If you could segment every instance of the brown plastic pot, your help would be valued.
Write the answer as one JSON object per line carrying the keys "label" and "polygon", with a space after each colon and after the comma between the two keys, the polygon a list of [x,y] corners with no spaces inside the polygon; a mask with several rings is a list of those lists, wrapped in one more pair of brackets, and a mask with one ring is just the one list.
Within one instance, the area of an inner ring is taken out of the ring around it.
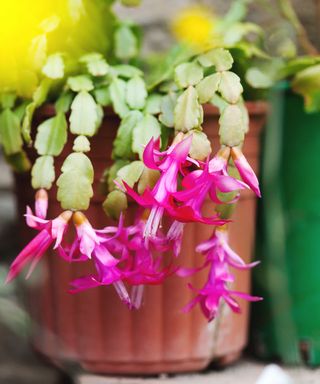
{"label": "brown plastic pot", "polygon": [[[225,306],[219,318],[212,322],[208,323],[198,307],[186,314],[181,310],[192,298],[194,294],[186,285],[189,281],[196,287],[200,287],[204,282],[206,271],[188,279],[171,277],[163,285],[147,287],[142,308],[136,311],[130,311],[120,302],[113,289],[108,287],[97,288],[75,295],[67,294],[68,282],[72,279],[88,272],[88,266],[82,263],[70,265],[52,253],[48,252],[38,271],[30,280],[28,286],[31,313],[34,323],[33,343],[37,350],[55,362],[75,361],[90,372],[121,374],[152,374],[166,372],[196,371],[204,368],[214,359],[223,364],[233,361],[239,357],[247,341],[248,317],[248,303],[241,301],[242,315],[234,315]],[[99,180],[105,167],[110,163],[111,146],[120,120],[112,113],[107,113],[97,136],[93,138],[90,155],[96,172],[94,185],[95,195],[87,215],[95,228],[107,225],[108,221],[101,209],[102,197],[99,193]],[[230,226],[230,244],[248,263],[251,259],[255,230],[255,212],[256,200],[252,192],[244,192],[234,213],[234,222]],[[247,136],[244,151],[254,169],[258,171],[259,147],[259,136],[265,120],[266,108],[265,102],[247,103],[250,115],[250,131]],[[202,256],[195,254],[195,245],[211,236],[212,228],[198,224],[187,224],[180,257],[184,265],[192,267],[201,264]],[[29,177],[16,176],[16,183],[20,218],[25,210],[25,205],[33,201],[34,191],[29,187]],[[216,151],[218,147],[218,110],[211,106],[206,106],[204,129],[209,136]],[[245,271],[236,274],[236,289],[246,292],[250,291],[250,273]],[[54,217],[62,211],[55,198],[57,190],[50,191],[49,217]],[[36,124],[53,114],[50,106],[41,110],[36,117]],[[72,146],[70,139],[63,154],[55,160],[57,171]],[[208,201],[204,207],[208,216],[212,211],[212,204]],[[27,237],[31,234],[24,229],[23,236]]]}

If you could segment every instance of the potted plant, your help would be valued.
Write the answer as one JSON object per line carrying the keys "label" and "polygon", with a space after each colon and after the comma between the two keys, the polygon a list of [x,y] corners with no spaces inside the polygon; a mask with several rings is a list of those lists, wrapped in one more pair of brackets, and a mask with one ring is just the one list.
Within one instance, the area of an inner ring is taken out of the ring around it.
{"label": "potted plant", "polygon": [[[13,86],[4,87],[1,94],[2,109],[0,119],[1,142],[8,161],[19,171],[32,169],[26,176],[16,175],[18,201],[22,213],[27,202],[26,223],[36,232],[11,265],[6,281],[10,282],[29,264],[28,277],[35,272],[27,287],[35,326],[34,346],[54,361],[76,360],[91,371],[121,373],[155,373],[202,369],[212,360],[212,348],[227,343],[230,360],[239,354],[245,343],[246,334],[223,336],[218,323],[206,323],[217,317],[220,307],[239,313],[240,305],[235,298],[257,301],[260,297],[250,296],[248,278],[240,291],[230,285],[239,271],[251,269],[256,263],[250,263],[250,247],[252,242],[255,202],[248,190],[260,196],[258,180],[242,151],[245,135],[249,135],[248,155],[256,162],[259,132],[264,120],[265,104],[247,104],[251,116],[250,129],[247,109],[242,97],[243,89],[239,76],[232,71],[233,57],[225,47],[177,47],[158,65],[148,69],[148,62],[139,56],[140,32],[134,24],[118,20],[112,12],[112,1],[92,1],[81,5],[68,3],[68,12],[79,17],[105,11],[102,23],[91,27],[108,42],[100,51],[84,44],[76,53],[64,44],[56,50],[43,52],[43,65],[33,69],[37,83],[30,99]],[[53,17],[41,22],[45,36],[32,38],[32,48],[40,39],[50,42],[50,32],[72,34],[73,28],[60,30],[62,23]],[[234,243],[246,253],[244,262],[229,246],[228,226]],[[230,223],[233,209],[240,196],[240,190],[245,192],[234,215],[243,223],[237,227]],[[236,321],[229,315],[223,320],[225,332]],[[30,178],[35,194],[34,209],[30,207],[32,193],[27,184]],[[127,6],[138,2],[126,0]],[[219,330],[218,342],[214,327]]]}
{"label": "potted plant", "polygon": [[[279,11],[288,22],[291,31],[295,31],[298,44],[304,55],[294,55],[290,57],[274,58],[269,61],[270,77],[264,72],[264,81],[268,87],[275,83],[270,96],[272,112],[268,122],[263,145],[262,188],[264,198],[260,205],[258,221],[257,257],[262,260],[262,268],[253,275],[256,289],[265,299],[257,312],[253,307],[252,345],[256,354],[264,358],[279,358],[286,363],[297,364],[319,365],[320,361],[319,337],[318,326],[320,318],[319,312],[314,304],[319,298],[318,279],[315,273],[318,264],[317,257],[319,252],[317,234],[319,230],[317,199],[319,187],[314,171],[319,163],[319,98],[319,53],[308,37],[290,1],[279,0]],[[259,74],[259,68],[255,68],[255,73]],[[288,33],[283,37],[288,40]]]}

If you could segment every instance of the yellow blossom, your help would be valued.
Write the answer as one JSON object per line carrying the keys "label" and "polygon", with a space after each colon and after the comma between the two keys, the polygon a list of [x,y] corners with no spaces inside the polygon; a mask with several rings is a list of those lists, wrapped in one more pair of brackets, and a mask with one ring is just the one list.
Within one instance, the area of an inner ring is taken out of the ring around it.
{"label": "yellow blossom", "polygon": [[177,40],[190,45],[197,49],[209,49],[221,45],[222,38],[217,31],[216,27],[218,23],[218,20],[212,10],[203,6],[192,6],[183,9],[175,18],[172,23],[172,31]]}
{"label": "yellow blossom", "polygon": [[107,2],[88,0],[0,0],[0,92],[11,90],[15,91],[21,96],[30,97],[39,81],[40,70],[49,54],[56,52],[65,52],[72,57],[76,57],[85,52],[97,50],[105,53],[109,45],[109,37],[106,32],[111,28],[109,20],[105,20],[108,16]]}

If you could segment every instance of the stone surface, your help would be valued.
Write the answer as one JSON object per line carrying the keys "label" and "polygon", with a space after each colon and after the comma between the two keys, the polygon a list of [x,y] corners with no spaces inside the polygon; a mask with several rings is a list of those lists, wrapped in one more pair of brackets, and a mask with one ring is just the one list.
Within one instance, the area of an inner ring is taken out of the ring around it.
{"label": "stone surface", "polygon": [[[75,384],[236,384],[255,384],[262,372],[265,365],[261,363],[250,360],[243,360],[231,367],[218,371],[210,371],[203,374],[196,374],[182,375],[171,377],[167,377],[164,375],[158,378],[150,378],[146,379],[142,378],[130,378],[108,377],[84,374],[75,378]],[[286,367],[285,370],[292,378],[294,384],[320,384],[320,369],[313,370],[305,368],[294,368]],[[274,384],[272,381],[270,384]]]}

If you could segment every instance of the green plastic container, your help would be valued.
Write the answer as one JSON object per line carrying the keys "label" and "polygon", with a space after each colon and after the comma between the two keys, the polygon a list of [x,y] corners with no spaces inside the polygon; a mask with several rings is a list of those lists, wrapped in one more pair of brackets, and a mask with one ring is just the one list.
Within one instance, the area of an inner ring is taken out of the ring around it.
{"label": "green plastic container", "polygon": [[320,113],[308,114],[304,111],[303,100],[300,96],[293,94],[284,84],[271,91],[271,111],[264,138],[261,181],[263,197],[259,203],[257,247],[256,256],[263,262],[254,272],[254,293],[264,297],[264,301],[253,306],[252,321],[251,344],[259,357],[271,359],[275,358],[290,364],[306,364],[312,366],[320,365]]}

